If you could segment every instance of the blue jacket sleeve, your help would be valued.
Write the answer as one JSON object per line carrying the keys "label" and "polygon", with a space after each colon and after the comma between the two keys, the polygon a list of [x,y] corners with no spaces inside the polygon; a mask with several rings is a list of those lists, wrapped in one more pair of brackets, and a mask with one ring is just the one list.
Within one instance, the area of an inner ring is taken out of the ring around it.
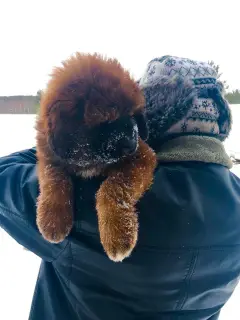
{"label": "blue jacket sleeve", "polygon": [[0,158],[0,226],[13,238],[20,244],[36,254],[41,258],[49,262],[55,260],[61,253],[67,245],[67,240],[66,240],[59,244],[53,244],[46,241],[39,232],[36,223],[36,203],[39,191],[36,170],[36,148],[22,151]]}

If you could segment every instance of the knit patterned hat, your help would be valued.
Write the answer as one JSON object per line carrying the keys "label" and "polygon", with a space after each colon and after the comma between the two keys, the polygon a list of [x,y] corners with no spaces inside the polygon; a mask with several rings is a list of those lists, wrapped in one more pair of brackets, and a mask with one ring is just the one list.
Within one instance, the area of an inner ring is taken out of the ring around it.
{"label": "knit patterned hat", "polygon": [[164,57],[154,59],[148,64],[147,69],[143,76],[138,82],[140,87],[144,93],[146,101],[146,111],[150,133],[150,143],[154,148],[162,140],[171,137],[183,135],[204,135],[216,137],[222,141],[228,136],[231,128],[231,115],[229,106],[223,95],[224,88],[221,82],[217,80],[217,75],[215,71],[209,64],[188,59],[171,56],[162,56]]}

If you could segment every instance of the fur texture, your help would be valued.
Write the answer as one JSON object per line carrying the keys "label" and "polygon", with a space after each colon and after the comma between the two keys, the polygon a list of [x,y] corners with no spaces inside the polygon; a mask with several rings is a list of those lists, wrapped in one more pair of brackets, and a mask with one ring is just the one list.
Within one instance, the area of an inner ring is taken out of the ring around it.
{"label": "fur texture", "polygon": [[153,174],[156,164],[156,155],[144,141],[148,138],[148,132],[144,114],[144,98],[139,88],[129,74],[116,60],[104,58],[98,54],[90,55],[78,53],[65,62],[61,67],[55,68],[46,90],[43,95],[41,102],[40,112],[36,127],[37,131],[37,144],[38,170],[40,189],[37,212],[37,225],[44,238],[55,243],[62,241],[70,233],[73,222],[73,196],[72,175],[79,175],[85,178],[100,174],[106,177],[96,196],[96,203],[101,241],[108,256],[115,261],[121,261],[131,253],[137,241],[138,223],[137,215],[134,208],[135,204],[152,183]]}
{"label": "fur texture", "polygon": [[160,142],[164,139],[164,135],[168,130],[172,126],[185,116],[190,109],[194,98],[196,95],[196,90],[192,86],[190,82],[178,77],[170,78],[164,75],[149,86],[143,88],[146,101],[146,114],[148,122],[149,132],[149,138],[148,143],[156,152],[161,144]]}

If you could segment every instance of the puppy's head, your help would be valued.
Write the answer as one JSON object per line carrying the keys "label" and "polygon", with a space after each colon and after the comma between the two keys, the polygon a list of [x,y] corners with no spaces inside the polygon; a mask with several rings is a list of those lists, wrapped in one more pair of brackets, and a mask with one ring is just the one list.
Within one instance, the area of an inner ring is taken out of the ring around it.
{"label": "puppy's head", "polygon": [[61,67],[55,68],[41,102],[40,115],[42,119],[50,148],[56,156],[67,164],[78,165],[81,170],[99,166],[100,167],[115,163],[123,157],[130,155],[136,151],[138,144],[138,138],[147,139],[148,132],[144,115],[144,99],[140,90],[135,82],[116,60],[108,59],[96,54],[90,55],[78,53],[65,62]]}

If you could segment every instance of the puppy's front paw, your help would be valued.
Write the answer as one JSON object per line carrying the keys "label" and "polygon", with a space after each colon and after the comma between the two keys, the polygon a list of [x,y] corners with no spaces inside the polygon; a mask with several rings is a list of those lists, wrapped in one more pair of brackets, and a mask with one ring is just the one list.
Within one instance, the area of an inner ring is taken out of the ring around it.
{"label": "puppy's front paw", "polygon": [[54,243],[58,243],[63,241],[67,237],[71,230],[73,224],[71,208],[70,206],[61,206],[61,204],[50,202],[52,201],[44,201],[43,197],[40,195],[38,200],[37,217],[37,225],[42,236],[48,241]]}
{"label": "puppy's front paw", "polygon": [[105,251],[110,259],[115,262],[120,262],[129,257],[136,244],[138,236],[138,221],[137,216],[135,212],[129,212],[127,215],[125,211],[122,216],[114,216],[113,214],[109,215],[104,215],[103,219],[100,219],[100,233],[101,241]]}
{"label": "puppy's front paw", "polygon": [[113,238],[116,236],[109,234],[108,238],[109,238],[105,243],[104,239],[102,242],[108,256],[112,261],[117,262],[122,262],[123,260],[131,255],[132,251],[135,246],[137,239],[137,233],[133,233],[130,238],[128,235],[127,239],[124,235],[118,237],[117,239]]}

